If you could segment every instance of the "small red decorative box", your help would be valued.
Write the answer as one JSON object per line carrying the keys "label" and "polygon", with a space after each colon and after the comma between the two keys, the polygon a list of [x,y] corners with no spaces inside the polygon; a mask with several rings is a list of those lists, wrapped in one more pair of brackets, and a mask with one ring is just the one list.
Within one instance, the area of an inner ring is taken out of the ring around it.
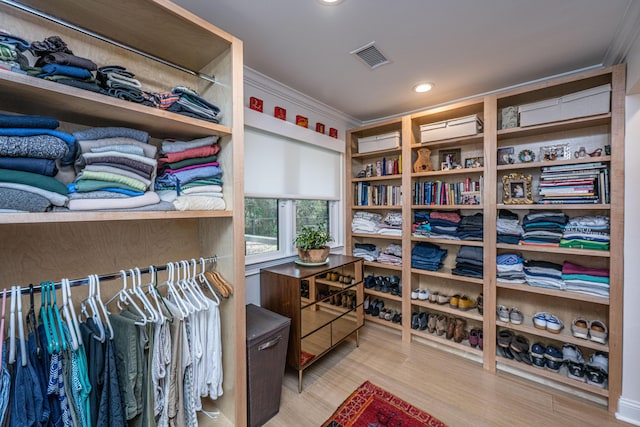
{"label": "small red decorative box", "polygon": [[308,128],[308,118],[305,117],[300,115],[296,115],[296,124],[299,126],[306,128]]}
{"label": "small red decorative box", "polygon": [[317,122],[319,123],[316,123],[316,127],[315,128],[316,132],[323,134],[325,133],[325,125],[321,123]]}
{"label": "small red decorative box", "polygon": [[329,131],[329,136],[334,138],[338,138],[338,130],[334,128],[330,128]]}
{"label": "small red decorative box", "polygon": [[254,110],[259,112],[263,112],[263,100],[260,99],[255,97],[250,97],[250,100],[249,107]]}
{"label": "small red decorative box", "polygon": [[274,109],[274,117],[278,118],[282,120],[286,120],[286,109],[276,106]]}

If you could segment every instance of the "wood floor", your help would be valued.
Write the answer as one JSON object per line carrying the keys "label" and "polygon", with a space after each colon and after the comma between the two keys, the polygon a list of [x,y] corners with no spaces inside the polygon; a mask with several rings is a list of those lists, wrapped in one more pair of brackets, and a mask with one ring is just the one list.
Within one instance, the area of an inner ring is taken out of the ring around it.
{"label": "wood floor", "polygon": [[631,426],[619,421],[602,406],[506,373],[493,374],[483,370],[479,364],[418,343],[403,344],[399,336],[377,325],[366,325],[360,332],[360,346],[356,349],[354,338],[343,343],[304,372],[302,394],[297,392],[297,372],[286,368],[279,413],[267,423],[265,427],[320,426],[361,383],[368,380],[438,418],[451,427],[462,426],[467,427],[498,426],[510,427],[531,426],[574,426],[586,427]]}

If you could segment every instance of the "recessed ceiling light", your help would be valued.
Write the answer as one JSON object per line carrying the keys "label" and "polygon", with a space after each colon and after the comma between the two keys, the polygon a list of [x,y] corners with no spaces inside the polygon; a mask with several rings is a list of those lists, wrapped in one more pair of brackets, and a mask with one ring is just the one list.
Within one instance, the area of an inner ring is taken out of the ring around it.
{"label": "recessed ceiling light", "polygon": [[423,82],[425,83],[420,83],[414,86],[413,90],[418,93],[422,93],[427,92],[433,89],[434,85],[433,83],[427,82]]}
{"label": "recessed ceiling light", "polygon": [[344,0],[318,0],[321,4],[326,5],[336,5],[342,2]]}

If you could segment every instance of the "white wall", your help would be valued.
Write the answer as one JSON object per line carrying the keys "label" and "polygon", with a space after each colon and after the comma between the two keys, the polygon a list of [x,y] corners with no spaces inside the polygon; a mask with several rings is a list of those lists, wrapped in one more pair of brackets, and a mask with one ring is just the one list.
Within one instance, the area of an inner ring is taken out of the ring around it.
{"label": "white wall", "polygon": [[638,355],[640,351],[640,311],[637,306],[640,301],[640,264],[638,260],[640,256],[640,229],[636,220],[640,214],[640,198],[636,196],[637,186],[640,181],[640,143],[640,38],[636,40],[627,56],[627,84],[628,94],[626,98],[625,155],[625,221],[624,298],[623,373],[623,386],[616,416],[620,419],[640,426],[640,364],[638,364]]}

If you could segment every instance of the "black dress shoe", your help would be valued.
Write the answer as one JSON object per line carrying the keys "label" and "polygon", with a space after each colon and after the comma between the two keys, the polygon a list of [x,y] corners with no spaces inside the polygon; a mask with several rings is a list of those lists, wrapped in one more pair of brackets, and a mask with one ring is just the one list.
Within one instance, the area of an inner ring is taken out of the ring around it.
{"label": "black dress shoe", "polygon": [[419,327],[419,313],[412,313],[412,317],[411,328],[417,330]]}
{"label": "black dress shoe", "polygon": [[419,330],[424,330],[427,328],[428,318],[429,316],[427,312],[421,312],[419,315],[418,321],[419,325]]}

